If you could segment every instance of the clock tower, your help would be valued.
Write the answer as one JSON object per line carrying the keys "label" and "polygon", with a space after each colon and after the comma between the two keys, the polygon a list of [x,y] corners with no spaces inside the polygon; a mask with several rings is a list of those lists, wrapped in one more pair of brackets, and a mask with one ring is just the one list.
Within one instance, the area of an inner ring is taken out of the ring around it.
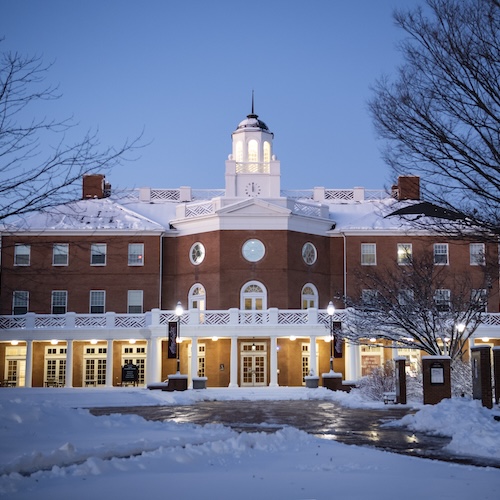
{"label": "clock tower", "polygon": [[252,111],[244,120],[240,122],[236,130],[232,133],[232,152],[226,162],[225,185],[225,197],[244,198],[248,197],[259,198],[280,198],[280,163],[273,154],[273,140],[274,134],[270,132],[267,126],[254,112],[254,104],[252,95]]}

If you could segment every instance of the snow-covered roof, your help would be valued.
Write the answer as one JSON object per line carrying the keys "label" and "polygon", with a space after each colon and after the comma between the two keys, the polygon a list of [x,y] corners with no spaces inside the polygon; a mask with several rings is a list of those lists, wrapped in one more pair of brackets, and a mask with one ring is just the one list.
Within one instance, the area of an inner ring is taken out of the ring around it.
{"label": "snow-covered roof", "polygon": [[61,231],[86,231],[103,230],[126,231],[164,231],[164,226],[109,199],[104,199],[88,199],[61,205],[14,220],[5,225],[5,230],[18,231],[48,231],[52,230]]}

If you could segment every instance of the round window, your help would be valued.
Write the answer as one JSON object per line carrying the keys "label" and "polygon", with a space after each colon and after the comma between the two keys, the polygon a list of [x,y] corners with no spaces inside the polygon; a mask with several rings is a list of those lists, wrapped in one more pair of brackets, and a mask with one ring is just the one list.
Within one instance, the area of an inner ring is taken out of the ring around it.
{"label": "round window", "polygon": [[264,257],[265,253],[265,249],[264,245],[260,240],[256,239],[251,239],[246,241],[243,245],[242,250],[243,257],[250,262],[255,262],[260,261]]}
{"label": "round window", "polygon": [[193,244],[190,250],[189,256],[191,261],[194,265],[198,265],[202,263],[205,257],[205,248],[203,244],[199,242]]}
{"label": "round window", "polygon": [[302,255],[303,259],[306,264],[311,265],[315,263],[317,259],[317,252],[316,248],[312,243],[308,242],[303,245],[302,250]]}

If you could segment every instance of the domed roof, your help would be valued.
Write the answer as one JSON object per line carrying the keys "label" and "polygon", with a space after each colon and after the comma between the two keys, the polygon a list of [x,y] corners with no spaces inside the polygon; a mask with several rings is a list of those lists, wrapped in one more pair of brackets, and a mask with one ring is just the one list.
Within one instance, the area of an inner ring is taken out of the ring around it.
{"label": "domed roof", "polygon": [[258,119],[258,115],[252,113],[248,115],[247,114],[247,118],[240,122],[236,130],[247,129],[258,129],[267,131],[269,130],[267,126],[263,121]]}

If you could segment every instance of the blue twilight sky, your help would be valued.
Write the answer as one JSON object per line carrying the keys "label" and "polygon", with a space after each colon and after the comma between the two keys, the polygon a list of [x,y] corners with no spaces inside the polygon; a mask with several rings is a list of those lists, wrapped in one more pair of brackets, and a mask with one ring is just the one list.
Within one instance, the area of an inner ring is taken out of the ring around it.
{"label": "blue twilight sky", "polygon": [[425,0],[176,0],[73,0],[0,0],[0,49],[40,55],[52,65],[47,82],[59,85],[62,98],[42,110],[49,118],[74,116],[79,134],[98,128],[103,145],[119,144],[144,132],[144,141],[151,143],[140,152],[140,158],[112,171],[107,177],[114,187],[167,187],[224,188],[225,161],[231,150],[231,134],[251,110],[251,92],[255,89],[255,111],[275,135],[274,152],[281,161],[282,189],[304,189],[319,186],[334,188],[366,187],[375,189],[390,185],[393,180],[380,157],[380,149],[367,108],[371,85],[383,74],[393,74],[400,59],[396,46],[404,33],[393,25],[392,12],[394,8],[410,8],[423,4]]}

